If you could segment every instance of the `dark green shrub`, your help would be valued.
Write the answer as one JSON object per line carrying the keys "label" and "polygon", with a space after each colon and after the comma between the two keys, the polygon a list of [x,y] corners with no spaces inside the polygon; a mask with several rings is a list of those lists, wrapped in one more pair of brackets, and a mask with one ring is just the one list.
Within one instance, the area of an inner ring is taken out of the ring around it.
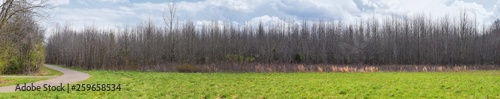
{"label": "dark green shrub", "polygon": [[272,49],[273,55],[273,61],[275,61],[279,60],[278,52],[276,48],[274,48]]}
{"label": "dark green shrub", "polygon": [[20,59],[16,57],[12,58],[11,57],[11,61],[10,59],[9,64],[5,69],[3,73],[6,74],[16,74],[21,72],[22,70],[22,65],[23,65]]}
{"label": "dark green shrub", "polygon": [[252,62],[256,60],[256,58],[251,56],[248,56],[248,57],[241,54],[226,54],[225,57],[226,59],[232,62]]}
{"label": "dark green shrub", "polygon": [[7,49],[9,48],[4,45],[3,46],[1,42],[0,44],[0,73],[1,75],[3,71],[8,67],[10,60],[10,56],[9,51],[12,49]]}
{"label": "dark green shrub", "polygon": [[297,53],[294,58],[294,61],[297,63],[301,63],[302,61],[302,55],[299,53]]}

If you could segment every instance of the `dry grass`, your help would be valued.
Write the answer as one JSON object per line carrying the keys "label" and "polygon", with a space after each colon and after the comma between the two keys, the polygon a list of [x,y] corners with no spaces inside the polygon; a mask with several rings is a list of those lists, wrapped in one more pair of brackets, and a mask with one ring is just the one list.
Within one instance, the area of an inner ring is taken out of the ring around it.
{"label": "dry grass", "polygon": [[186,65],[176,67],[177,71],[180,72],[201,72],[204,71],[200,68],[196,66],[194,66],[190,64],[184,64]]}
{"label": "dry grass", "polygon": [[268,67],[266,68],[267,72],[274,72],[273,69],[274,68]]}
{"label": "dry grass", "polygon": [[427,72],[428,71],[427,67],[423,67],[422,70],[423,72]]}
{"label": "dry grass", "polygon": [[[248,63],[222,63],[218,64],[192,64],[192,67],[197,67],[193,69],[199,69],[204,72],[376,72],[380,71],[389,72],[457,72],[473,70],[500,70],[500,66],[494,65],[454,65],[456,66],[444,65],[369,65],[361,64],[343,65],[321,64],[270,64]],[[163,69],[159,71],[166,72],[174,72],[179,71],[178,68],[183,66],[186,64],[168,64],[164,65],[159,65],[154,68],[150,68],[149,70],[154,70]]]}
{"label": "dry grass", "polygon": [[376,67],[372,66],[360,67],[360,68],[348,66],[331,66],[331,72],[376,72],[380,70]]}
{"label": "dry grass", "polygon": [[2,78],[0,78],[0,84],[6,84],[11,82],[13,81],[5,80]]}
{"label": "dry grass", "polygon": [[298,65],[297,68],[298,71],[301,72],[306,72],[306,67],[303,66],[305,65]]}
{"label": "dry grass", "polygon": [[452,71],[457,72],[468,71],[468,70],[467,66],[455,66],[451,67],[439,66],[431,67],[433,66],[416,66],[415,69],[416,67],[416,71],[425,72],[443,72]]}
{"label": "dry grass", "polygon": [[259,64],[255,66],[255,70],[258,72],[265,72],[265,70],[263,66]]}
{"label": "dry grass", "polygon": [[444,67],[442,66],[438,66],[440,67],[434,67],[435,69],[434,70],[438,71],[442,72],[440,71],[444,71]]}
{"label": "dry grass", "polygon": [[367,66],[369,67],[364,67],[364,71],[367,72],[377,72],[380,70],[376,67],[372,66]]}
{"label": "dry grass", "polygon": [[467,66],[456,66],[452,68],[454,69],[453,70],[457,72],[460,71],[467,71]]}
{"label": "dry grass", "polygon": [[323,72],[324,71],[323,67],[317,67],[317,71],[319,72]]}

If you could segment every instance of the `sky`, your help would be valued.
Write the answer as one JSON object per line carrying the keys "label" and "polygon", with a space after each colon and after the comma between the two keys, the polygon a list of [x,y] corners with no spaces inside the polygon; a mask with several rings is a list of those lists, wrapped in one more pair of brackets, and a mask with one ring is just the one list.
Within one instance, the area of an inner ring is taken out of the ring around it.
{"label": "sky", "polygon": [[479,24],[490,24],[496,19],[500,18],[500,0],[49,0],[49,4],[54,7],[46,11],[50,16],[41,23],[46,28],[49,35],[56,26],[63,26],[67,25],[75,29],[81,29],[85,26],[95,26],[102,29],[120,29],[127,25],[131,26],[139,24],[149,20],[153,21],[158,25],[163,25],[163,13],[169,4],[175,4],[177,8],[177,16],[180,21],[187,20],[191,20],[197,24],[205,22],[211,22],[215,21],[236,24],[253,24],[261,22],[266,23],[288,20],[337,20],[350,22],[375,17],[400,16],[411,16],[417,14],[423,14],[428,17],[436,19],[447,15],[452,17],[457,16],[460,11],[464,10],[470,15],[476,17]]}

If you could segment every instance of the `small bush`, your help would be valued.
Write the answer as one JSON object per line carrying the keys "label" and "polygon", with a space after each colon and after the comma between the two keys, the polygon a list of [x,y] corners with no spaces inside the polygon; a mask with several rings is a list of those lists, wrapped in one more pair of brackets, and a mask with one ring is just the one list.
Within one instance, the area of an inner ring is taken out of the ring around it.
{"label": "small bush", "polygon": [[6,74],[16,74],[21,72],[22,70],[22,62],[19,61],[21,60],[15,57],[13,58],[11,58],[10,62],[9,60],[9,65],[4,69],[3,73]]}
{"label": "small bush", "polygon": [[466,71],[467,70],[467,66],[455,66],[454,68],[453,66],[453,71],[457,72],[460,71]]}
{"label": "small bush", "polygon": [[[341,72],[349,72],[353,70],[354,69],[356,68],[351,68],[348,66],[344,67],[341,67]],[[355,69],[354,71],[356,71]]]}
{"label": "small bush", "polygon": [[226,54],[225,57],[227,60],[234,62],[251,62],[255,61],[256,57],[249,56],[245,56],[241,54]]}
{"label": "small bush", "polygon": [[265,70],[263,66],[259,64],[255,66],[255,71],[260,72],[265,72]]}
{"label": "small bush", "polygon": [[428,71],[427,67],[424,66],[422,69],[423,72],[427,72]]}
{"label": "small bush", "polygon": [[367,70],[365,71],[370,72],[375,72],[379,71],[378,67],[370,66],[366,68]]}
{"label": "small bush", "polygon": [[297,63],[301,63],[302,61],[302,57],[301,53],[297,53],[294,58],[294,61]]}
{"label": "small bush", "polygon": [[323,72],[324,71],[323,67],[317,67],[317,72]]}
{"label": "small bush", "polygon": [[331,72],[340,72],[340,68],[336,66],[331,66]]}
{"label": "small bush", "polygon": [[203,72],[201,71],[203,70],[198,67],[193,66],[189,64],[185,64],[187,65],[180,66],[176,68],[178,72],[185,72],[190,73],[199,72]]}
{"label": "small bush", "polygon": [[273,69],[274,68],[268,67],[266,68],[267,72],[274,72]]}
{"label": "small bush", "polygon": [[306,67],[303,65],[298,65],[297,68],[298,71],[301,72],[306,72]]}
{"label": "small bush", "polygon": [[438,68],[437,66],[435,70],[440,72],[443,71],[444,71],[444,66],[439,66]]}

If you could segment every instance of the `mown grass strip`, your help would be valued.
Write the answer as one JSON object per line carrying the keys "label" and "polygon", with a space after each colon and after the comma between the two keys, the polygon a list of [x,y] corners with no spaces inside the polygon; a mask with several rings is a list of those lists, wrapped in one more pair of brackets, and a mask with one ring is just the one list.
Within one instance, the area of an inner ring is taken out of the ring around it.
{"label": "mown grass strip", "polygon": [[[59,76],[61,76],[63,73],[56,70],[45,67],[43,67],[41,71],[39,73],[35,73],[30,75],[2,75],[6,77],[2,77],[0,83],[0,87],[2,86],[6,86],[19,84],[30,83],[39,81],[46,80]],[[41,77],[33,77],[35,76],[43,76]]]}
{"label": "mown grass strip", "polygon": [[4,75],[1,76],[59,76],[63,75],[63,73],[56,70],[52,69],[49,68],[44,66],[38,73],[28,74],[18,74]]}
{"label": "mown grass strip", "polygon": [[0,83],[0,87],[6,86],[20,84],[29,83],[45,80],[50,79],[52,78],[2,78],[2,81]]}

